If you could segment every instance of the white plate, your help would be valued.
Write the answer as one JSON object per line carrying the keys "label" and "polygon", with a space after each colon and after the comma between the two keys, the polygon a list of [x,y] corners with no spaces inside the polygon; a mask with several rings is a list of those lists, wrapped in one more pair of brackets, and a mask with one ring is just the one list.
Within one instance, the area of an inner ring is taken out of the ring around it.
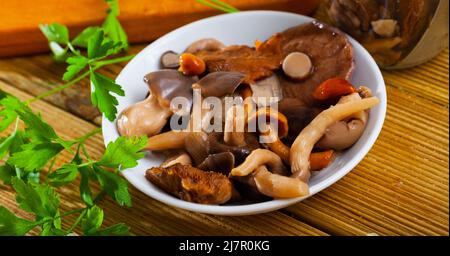
{"label": "white plate", "polygon": [[[268,11],[252,11],[232,14],[227,14],[201,20],[182,27],[162,37],[145,48],[123,69],[115,81],[125,89],[126,97],[118,97],[119,103],[119,113],[126,107],[144,99],[148,89],[143,80],[144,75],[159,68],[159,61],[161,54],[169,50],[181,52],[191,43],[201,38],[215,38],[227,44],[241,44],[252,45],[256,39],[265,40],[275,33],[300,24],[311,22],[311,18],[291,13]],[[310,179],[310,196],[314,195],[337,181],[349,172],[364,158],[375,142],[382,128],[385,117],[387,100],[385,86],[381,72],[373,59],[365,49],[354,40],[350,39],[354,47],[356,66],[352,81],[356,85],[364,85],[370,88],[377,97],[381,100],[381,104],[371,109],[369,122],[363,136],[355,145],[340,156],[328,167]],[[160,157],[149,153],[145,158],[140,160],[138,166],[123,171],[124,177],[134,186],[144,193],[155,199],[172,206],[196,212],[220,215],[246,215],[262,213],[276,210],[299,202],[305,198],[299,198],[283,200],[275,200],[253,204],[234,206],[226,206],[204,205],[183,201],[164,192],[146,180],[144,176],[146,170],[151,167],[159,165],[162,161]],[[105,145],[119,136],[115,124],[103,117],[103,133]]]}

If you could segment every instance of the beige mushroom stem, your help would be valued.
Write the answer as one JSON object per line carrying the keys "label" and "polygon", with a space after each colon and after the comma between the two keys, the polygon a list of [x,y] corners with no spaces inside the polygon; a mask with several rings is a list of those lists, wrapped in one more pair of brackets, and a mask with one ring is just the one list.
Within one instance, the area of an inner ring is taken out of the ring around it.
{"label": "beige mushroom stem", "polygon": [[303,129],[294,142],[291,148],[290,154],[291,170],[293,173],[293,177],[298,177],[304,181],[308,181],[310,176],[310,165],[309,158],[313,148],[323,135],[328,127],[334,123],[346,118],[351,115],[370,108],[380,103],[379,98],[373,97],[345,103],[330,107],[330,108],[320,113],[308,126]]}
{"label": "beige mushroom stem", "polygon": [[305,196],[309,194],[309,188],[308,184],[300,180],[300,179],[288,177],[272,173],[268,171],[267,167],[263,165],[264,166],[259,166],[256,170],[254,178],[258,191],[265,195],[275,198],[293,198],[298,197]]}
{"label": "beige mushroom stem", "polygon": [[182,150],[171,154],[169,154],[168,158],[162,163],[160,167],[166,168],[172,166],[176,164],[188,165],[192,165],[192,160],[188,153],[186,151]]}
{"label": "beige mushroom stem", "polygon": [[184,147],[184,141],[186,137],[190,134],[190,132],[178,131],[171,131],[163,133],[162,133],[149,138],[146,147],[143,149],[153,151],[158,151],[174,149],[183,149]]}
{"label": "beige mushroom stem", "polygon": [[147,135],[147,136],[151,136],[159,133],[166,123],[168,119],[172,113],[169,108],[161,106],[156,96],[150,95],[148,98],[141,102],[135,104],[129,107],[122,112],[119,117],[117,121],[117,127],[120,134],[127,137]]}
{"label": "beige mushroom stem", "polygon": [[243,163],[239,166],[231,170],[231,175],[236,176],[246,176],[253,172],[258,167],[263,165],[267,165],[273,172],[282,173],[286,170],[281,159],[278,155],[271,151],[264,149],[256,149],[249,155],[247,157]]}
{"label": "beige mushroom stem", "polygon": [[[243,146],[246,144],[244,131],[245,127],[246,119],[245,111],[239,112],[237,106],[233,106],[227,111],[226,115],[224,133],[224,142],[229,145],[236,146]],[[239,130],[242,129],[242,131]]]}

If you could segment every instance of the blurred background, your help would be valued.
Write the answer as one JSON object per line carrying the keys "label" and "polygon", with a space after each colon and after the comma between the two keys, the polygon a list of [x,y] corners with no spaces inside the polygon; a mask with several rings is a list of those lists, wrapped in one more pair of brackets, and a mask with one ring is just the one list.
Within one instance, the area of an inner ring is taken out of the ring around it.
{"label": "blurred background", "polygon": [[[273,10],[288,11],[316,17],[320,20],[337,26],[361,42],[369,50],[380,65],[385,68],[404,68],[423,63],[435,56],[448,46],[448,0],[226,0],[225,2],[241,10]],[[28,1],[10,0],[0,2],[0,57],[8,57],[39,53],[48,51],[47,41],[39,30],[38,25],[56,22],[67,25],[72,35],[77,35],[85,26],[101,24],[106,15],[107,6],[104,1],[92,0],[63,1],[59,0],[42,0]],[[120,0],[120,20],[124,27],[131,43],[142,43],[149,42],[174,29],[183,25],[202,18],[222,13],[222,12],[193,0]]]}

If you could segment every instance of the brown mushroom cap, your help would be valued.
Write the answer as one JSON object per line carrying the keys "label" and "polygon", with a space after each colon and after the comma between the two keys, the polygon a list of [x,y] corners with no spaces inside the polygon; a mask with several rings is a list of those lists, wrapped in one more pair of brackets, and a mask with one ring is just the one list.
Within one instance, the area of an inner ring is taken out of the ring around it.
{"label": "brown mushroom cap", "polygon": [[209,51],[207,52],[223,50],[222,49],[226,47],[223,43],[215,39],[211,38],[206,38],[208,39],[203,39],[193,42],[191,45],[190,44],[184,52],[194,54],[201,51]]}
{"label": "brown mushroom cap", "polygon": [[296,98],[302,101],[307,106],[313,106],[317,102],[313,99],[312,94],[316,88],[318,86],[327,79],[339,77],[349,80],[354,68],[354,61],[353,48],[346,35],[337,29],[319,22],[310,23],[291,28],[281,33],[283,39],[281,43],[283,52],[285,56],[293,52],[302,52],[308,55],[314,65],[314,70],[306,79],[299,81],[293,80],[283,75],[279,75],[284,98]]}
{"label": "brown mushroom cap", "polygon": [[207,97],[222,97],[233,94],[235,91],[244,80],[245,76],[243,73],[237,72],[212,72],[207,75],[200,80],[191,87],[194,89],[201,89],[202,96]]}
{"label": "brown mushroom cap", "polygon": [[228,175],[232,168],[234,168],[235,163],[235,159],[234,155],[230,152],[222,152],[224,153],[212,154],[210,155],[200,164],[196,167],[205,171],[213,171],[222,173],[226,175]]}
{"label": "brown mushroom cap", "polygon": [[163,53],[160,60],[161,64],[161,65],[163,68],[172,69],[177,69],[179,66],[179,61],[180,55],[173,51],[168,51],[164,53]]}
{"label": "brown mushroom cap", "polygon": [[144,81],[148,84],[150,92],[157,97],[160,104],[165,107],[169,108],[171,100],[176,97],[185,97],[192,105],[192,90],[191,88],[192,84],[196,82],[195,78],[185,76],[179,72],[175,70],[161,70],[159,71],[151,72],[144,77]]}
{"label": "brown mushroom cap", "polygon": [[357,142],[362,135],[365,129],[365,124],[362,120],[354,119],[348,122],[346,121],[340,121],[335,123],[327,128],[323,136],[320,141],[314,146],[321,149],[329,149],[342,150],[346,149],[350,147]]}

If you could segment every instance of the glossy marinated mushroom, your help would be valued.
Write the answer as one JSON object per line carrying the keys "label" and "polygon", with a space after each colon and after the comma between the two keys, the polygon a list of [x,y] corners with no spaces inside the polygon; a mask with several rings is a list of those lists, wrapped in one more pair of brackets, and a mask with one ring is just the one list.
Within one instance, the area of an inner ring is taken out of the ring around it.
{"label": "glossy marinated mushroom", "polygon": [[212,154],[210,155],[200,164],[197,167],[205,171],[214,171],[222,173],[226,175],[230,174],[229,173],[235,165],[235,159],[234,155],[230,152],[222,152],[224,153]]}
{"label": "glossy marinated mushroom", "polygon": [[184,147],[189,154],[192,158],[195,165],[196,167],[200,164],[207,158],[209,154],[207,146],[208,135],[206,133],[202,132],[191,132],[185,137],[184,142]]}
{"label": "glossy marinated mushroom", "polygon": [[236,167],[231,170],[231,175],[236,176],[246,176],[250,174],[256,170],[259,166],[265,165],[269,167],[272,172],[279,174],[286,174],[286,168],[283,163],[281,158],[273,152],[265,149],[257,149],[251,152],[251,153],[245,160],[242,164]]}
{"label": "glossy marinated mushroom", "polygon": [[206,172],[194,167],[187,165],[176,164],[167,168],[155,167],[148,170],[147,169],[145,177],[152,183],[161,189],[185,201],[203,204],[223,204],[227,202],[232,198],[233,192],[233,188],[232,184],[228,178],[222,174],[214,172]]}
{"label": "glossy marinated mushroom", "polygon": [[257,125],[262,136],[268,136],[264,139],[268,142],[264,143],[268,148],[279,156],[285,163],[289,163],[289,154],[290,148],[283,143],[281,139],[287,136],[289,128],[287,118],[281,113],[271,108],[261,108],[255,113],[249,117],[249,123],[254,122],[258,124],[265,123],[265,127],[261,127],[261,125]]}
{"label": "glossy marinated mushroom", "polygon": [[166,51],[168,52],[163,53],[160,60],[161,64],[163,68],[171,69],[175,69],[179,68],[179,63],[180,55],[175,52],[171,51]]}
{"label": "glossy marinated mushroom", "polygon": [[179,131],[169,131],[164,133],[163,133],[153,136],[149,138],[147,144],[144,149],[146,150],[153,151],[159,151],[177,149],[183,149],[184,147],[184,141],[186,137],[190,134],[189,132]]}
{"label": "glossy marinated mushroom", "polygon": [[210,73],[194,84],[192,86],[193,89],[200,89],[202,97],[222,97],[233,94],[239,86],[244,80],[245,76],[243,73],[237,72],[213,72]]}
{"label": "glossy marinated mushroom", "polygon": [[233,105],[227,112],[225,118],[224,137],[224,141],[227,145],[236,146],[240,147],[246,144],[245,138],[245,134],[246,114],[242,107],[240,112],[238,107]]}
{"label": "glossy marinated mushroom", "polygon": [[308,184],[299,179],[285,176],[286,170],[280,157],[269,150],[261,149],[257,149],[250,154],[244,162],[244,163],[232,170],[230,175],[237,176],[242,176],[253,175],[254,181],[259,192],[267,196],[275,198],[291,198],[303,196],[309,194]]}
{"label": "glossy marinated mushroom", "polygon": [[236,146],[228,145],[223,141],[223,137],[224,137],[222,133],[213,132],[208,134],[207,145],[209,154],[215,154],[225,152],[231,152],[235,157],[235,163],[242,163],[250,153],[256,149],[260,148],[260,145],[256,136],[250,133],[245,133],[245,145],[241,146]]}
{"label": "glossy marinated mushroom", "polygon": [[200,58],[192,54],[188,53],[184,53],[180,55],[179,60],[179,68],[178,70],[187,76],[193,76],[200,75],[204,73],[206,69],[206,65],[204,61]]}
{"label": "glossy marinated mushroom", "polygon": [[282,66],[282,68],[285,74],[291,78],[297,80],[302,80],[309,76],[312,71],[313,67],[313,65],[309,56],[304,53],[300,52],[293,52],[288,55],[284,60]]}
{"label": "glossy marinated mushroom", "polygon": [[357,37],[362,35],[362,32],[365,32],[369,30],[371,22],[377,20],[379,16],[379,8],[376,0],[357,0],[353,1],[347,0],[338,0],[334,1],[328,0],[330,4],[329,12],[329,16],[337,26],[342,28],[348,33],[353,36]]}
{"label": "glossy marinated mushroom", "polygon": [[[338,121],[327,128],[322,138],[317,142],[316,147],[322,149],[328,149],[343,150],[348,148],[355,144],[359,139],[362,135],[365,129],[367,123],[368,115],[367,111],[360,111],[346,119]],[[341,98],[337,105],[348,102],[361,100],[360,94],[356,93],[352,94]]]}
{"label": "glossy marinated mushroom", "polygon": [[124,110],[120,115],[117,121],[117,127],[120,134],[128,137],[145,135],[150,136],[159,133],[166,123],[168,118],[171,116],[171,112],[169,108],[164,107],[160,105],[156,96],[150,95],[147,99],[143,101],[133,105]]}
{"label": "glossy marinated mushroom", "polygon": [[195,54],[196,53],[202,51],[212,52],[215,51],[219,51],[225,48],[225,45],[221,42],[215,39],[209,38],[205,39],[203,39],[196,41],[190,45],[189,45],[185,51],[187,53]]}
{"label": "glossy marinated mushroom", "polygon": [[283,199],[284,198],[293,198],[298,197],[305,196],[309,194],[309,188],[308,184],[298,179],[275,174],[269,171],[264,165],[257,168],[255,173],[254,180],[258,190],[263,194],[270,197]]}
{"label": "glossy marinated mushroom", "polygon": [[184,76],[175,70],[163,70],[150,73],[145,76],[144,80],[149,86],[150,94],[148,98],[142,102],[133,105],[125,109],[120,115],[117,121],[117,125],[119,133],[124,136],[139,136],[143,135],[152,136],[159,133],[166,123],[168,119],[172,114],[170,107],[170,101],[176,97],[185,97],[192,105],[192,99],[191,86],[196,80]]}
{"label": "glossy marinated mushroom", "polygon": [[297,177],[306,182],[310,179],[310,163],[309,159],[314,146],[321,138],[325,134],[326,130],[329,126],[354,114],[359,113],[376,105],[379,104],[379,99],[375,97],[363,99],[352,101],[330,107],[330,108],[322,112],[306,127],[302,131],[298,136],[291,147],[290,154],[291,171],[293,172],[293,176]]}
{"label": "glossy marinated mushroom", "polygon": [[260,80],[255,83],[250,85],[253,101],[259,106],[264,107],[269,106],[282,100],[283,98],[283,94],[281,86],[277,75],[273,75],[265,79]]}
{"label": "glossy marinated mushroom", "polygon": [[190,156],[183,150],[175,150],[177,151],[169,152],[167,155],[167,157],[166,160],[159,166],[165,168],[172,166],[176,164],[187,165],[192,165],[192,161]]}
{"label": "glossy marinated mushroom", "polygon": [[396,33],[398,27],[397,25],[398,21],[391,19],[382,19],[375,21],[371,22],[372,28],[374,32],[380,36],[387,38],[393,37]]}

